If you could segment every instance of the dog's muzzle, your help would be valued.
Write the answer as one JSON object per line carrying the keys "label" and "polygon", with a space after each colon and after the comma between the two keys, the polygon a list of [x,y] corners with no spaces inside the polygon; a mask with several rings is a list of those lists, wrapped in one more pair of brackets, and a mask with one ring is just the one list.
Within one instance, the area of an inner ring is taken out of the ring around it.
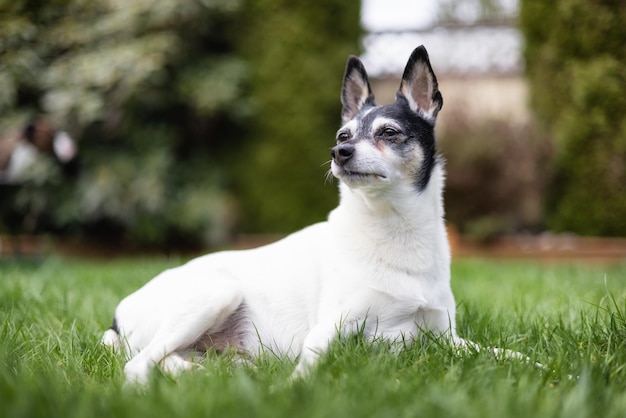
{"label": "dog's muzzle", "polygon": [[355,145],[348,143],[343,143],[336,146],[331,149],[331,155],[336,164],[342,166],[353,157],[355,150]]}

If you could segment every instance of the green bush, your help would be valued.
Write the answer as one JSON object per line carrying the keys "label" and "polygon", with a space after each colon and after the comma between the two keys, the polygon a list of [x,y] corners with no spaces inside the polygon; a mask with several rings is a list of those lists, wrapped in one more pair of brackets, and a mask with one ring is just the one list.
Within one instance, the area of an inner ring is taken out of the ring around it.
{"label": "green bush", "polygon": [[61,0],[39,5],[32,2],[19,2],[0,8],[0,112],[3,116],[2,131],[25,122],[30,116],[43,113],[79,140],[80,170],[76,178],[64,178],[53,165],[39,167],[41,176],[22,185],[12,206],[23,218],[45,220],[23,224],[29,232],[36,228],[157,245],[175,242],[218,243],[227,237],[239,218],[239,228],[251,231],[285,231],[323,217],[336,198],[335,186],[323,187],[326,162],[339,115],[339,88],[346,55],[357,52],[359,3],[327,0],[306,5],[277,0],[252,1],[236,0],[174,0],[123,2],[85,2],[77,0]]}
{"label": "green bush", "polygon": [[521,20],[526,39],[526,60],[532,95],[532,104],[539,119],[556,140],[557,154],[555,183],[548,200],[548,221],[551,228],[560,231],[569,231],[583,234],[616,236],[626,234],[626,139],[626,72],[624,66],[626,51],[623,44],[626,37],[626,8],[621,0],[561,0],[550,2],[539,0],[522,0]]}
{"label": "green bush", "polygon": [[251,96],[254,100],[255,116],[248,127],[247,142],[236,156],[236,175],[237,195],[240,200],[240,217],[243,229],[249,232],[288,232],[307,224],[325,219],[327,212],[337,204],[337,188],[335,184],[325,183],[325,173],[329,168],[330,152],[340,121],[340,88],[347,55],[359,53],[359,2],[328,0],[312,2],[292,2],[285,0],[256,0],[248,3],[248,34],[242,42],[244,55],[251,64]]}
{"label": "green bush", "polygon": [[455,123],[449,123],[438,139],[447,167],[445,198],[446,210],[446,220],[457,227],[462,234],[481,240],[486,240],[501,234],[523,231],[536,231],[544,228],[543,198],[551,176],[549,161],[552,156],[552,145],[550,141],[539,135],[531,124],[515,125],[503,120],[487,120],[477,123],[461,112],[449,119]]}
{"label": "green bush", "polygon": [[40,6],[30,2],[16,2],[0,19],[5,37],[1,37],[0,71],[0,104],[2,112],[18,120],[42,113],[78,139],[80,167],[77,177],[65,178],[50,170],[40,176],[44,181],[26,181],[19,190],[13,208],[25,218],[36,219],[27,230],[41,229],[65,232],[69,230],[111,239],[161,245],[183,237],[186,242],[213,243],[222,240],[228,231],[230,199],[225,188],[222,143],[233,140],[223,132],[235,133],[249,115],[248,99],[244,94],[248,66],[236,54],[236,40],[230,27],[241,15],[241,6],[238,0],[207,2],[192,0],[165,0],[157,2],[86,2],[69,0],[53,2]]}

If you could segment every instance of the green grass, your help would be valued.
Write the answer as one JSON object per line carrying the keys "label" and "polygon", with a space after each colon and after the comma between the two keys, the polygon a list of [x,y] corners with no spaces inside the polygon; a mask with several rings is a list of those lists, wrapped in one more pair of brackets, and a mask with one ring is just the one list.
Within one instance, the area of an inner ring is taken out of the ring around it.
{"label": "green grass", "polygon": [[228,358],[209,355],[204,370],[186,373],[175,380],[157,373],[146,388],[124,387],[123,361],[98,344],[103,330],[109,326],[116,302],[162,269],[179,264],[181,260],[149,259],[96,262],[52,259],[36,264],[1,263],[0,272],[0,417],[190,417],[227,416],[256,417],[416,417],[420,416],[459,417],[623,417],[626,413],[626,265],[544,264],[517,261],[457,260],[453,266],[453,285],[459,307],[458,318],[460,334],[485,346],[498,346],[517,350],[548,366],[546,372],[523,362],[495,359],[485,351],[458,357],[446,344],[433,338],[395,355],[383,345],[372,346],[355,337],[336,342],[315,372],[306,380],[288,384],[293,362],[268,355],[248,365],[233,365]]}

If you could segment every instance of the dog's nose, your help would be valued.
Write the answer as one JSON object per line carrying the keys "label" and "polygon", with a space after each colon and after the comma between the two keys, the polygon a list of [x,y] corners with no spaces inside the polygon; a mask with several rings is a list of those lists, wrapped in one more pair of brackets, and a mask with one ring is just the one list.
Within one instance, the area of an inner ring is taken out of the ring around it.
{"label": "dog's nose", "polygon": [[342,165],[346,163],[354,154],[355,148],[354,144],[344,143],[336,146],[331,149],[331,154],[333,158],[337,164]]}

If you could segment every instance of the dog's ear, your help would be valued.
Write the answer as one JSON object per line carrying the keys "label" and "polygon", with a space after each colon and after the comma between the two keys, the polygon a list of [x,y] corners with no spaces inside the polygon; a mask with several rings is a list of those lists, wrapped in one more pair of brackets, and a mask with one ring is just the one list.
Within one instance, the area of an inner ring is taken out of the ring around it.
{"label": "dog's ear", "polygon": [[438,85],[436,77],[432,69],[427,52],[423,45],[415,49],[408,60],[397,95],[398,99],[405,98],[408,102],[412,110],[418,113],[427,120],[434,124],[438,113],[443,105],[443,99],[441,94],[438,89]]}
{"label": "dog's ear", "polygon": [[356,56],[350,56],[347,62],[345,74],[344,75],[341,95],[342,111],[342,121],[345,123],[353,118],[365,104],[375,106],[375,100],[370,86],[365,68],[362,62]]}

